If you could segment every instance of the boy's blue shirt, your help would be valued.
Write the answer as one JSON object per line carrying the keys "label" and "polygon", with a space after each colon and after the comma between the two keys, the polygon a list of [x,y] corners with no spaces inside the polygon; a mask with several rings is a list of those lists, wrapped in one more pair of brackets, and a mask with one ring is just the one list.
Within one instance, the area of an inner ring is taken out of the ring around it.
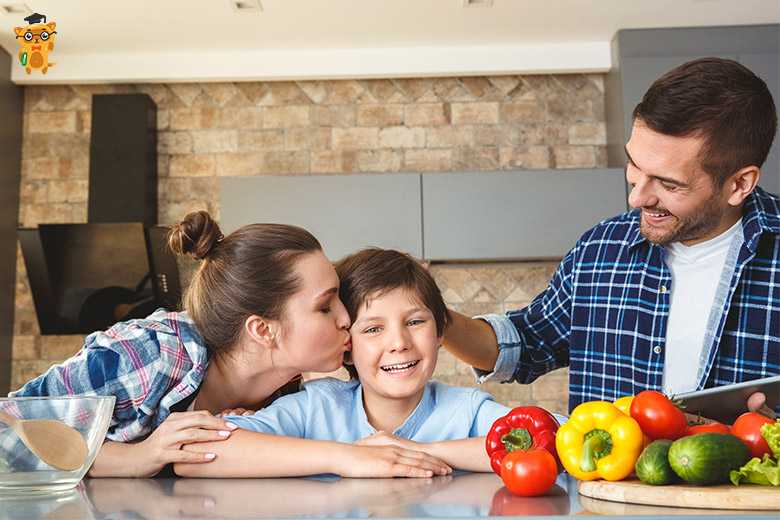
{"label": "boy's blue shirt", "polygon": [[[269,406],[250,416],[226,417],[225,419],[242,428],[255,431],[301,438],[352,443],[359,439],[367,437],[376,431],[368,422],[362,402],[362,387],[358,380],[344,381],[328,378],[309,381],[305,385],[303,391],[281,397]],[[451,386],[436,382],[428,382],[420,403],[402,426],[392,433],[398,436],[418,442],[432,442],[485,436],[495,420],[507,414],[511,409],[493,401],[492,396],[477,389]]]}

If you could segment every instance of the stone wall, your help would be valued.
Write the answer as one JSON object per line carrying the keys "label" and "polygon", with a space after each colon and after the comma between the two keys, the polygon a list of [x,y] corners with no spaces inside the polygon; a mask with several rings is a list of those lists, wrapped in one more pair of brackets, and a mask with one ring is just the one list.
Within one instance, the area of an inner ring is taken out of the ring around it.
{"label": "stone wall", "polygon": [[[596,74],[281,82],[26,86],[20,207],[20,226],[31,227],[41,223],[87,222],[87,212],[91,94],[100,93],[143,92],[150,95],[158,107],[159,224],[173,224],[190,211],[204,209],[219,217],[219,176],[322,174],[371,172],[391,174],[397,172],[586,168],[606,166],[603,77]],[[454,309],[468,314],[499,312],[524,306],[545,287],[558,262],[432,266],[448,303]],[[42,336],[39,332],[22,258],[18,255],[12,385],[16,387],[76,352],[82,344],[82,336]],[[488,384],[483,387],[509,406],[534,403],[559,412],[567,412],[567,370],[553,372],[529,386]],[[469,368],[442,350],[435,378],[453,384],[475,386]]]}

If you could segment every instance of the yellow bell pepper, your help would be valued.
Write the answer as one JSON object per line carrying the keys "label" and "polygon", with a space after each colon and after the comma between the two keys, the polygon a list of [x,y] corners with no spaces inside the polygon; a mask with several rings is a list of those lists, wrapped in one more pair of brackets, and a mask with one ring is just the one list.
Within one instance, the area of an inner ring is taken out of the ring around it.
{"label": "yellow bell pepper", "polygon": [[[627,395],[620,398],[612,403],[617,407],[624,413],[630,417],[630,408],[635,396],[631,395]],[[643,434],[643,449],[649,445],[652,442],[650,438]]]}
{"label": "yellow bell pepper", "polygon": [[635,396],[631,395],[627,395],[620,398],[612,403],[617,407],[624,413],[630,416],[630,408],[632,403]]}
{"label": "yellow bell pepper", "polygon": [[621,480],[632,473],[636,462],[643,448],[643,433],[638,423],[611,403],[603,401],[593,401],[580,404],[572,412],[568,421],[559,428],[556,437],[556,448],[563,466],[571,475],[580,480],[594,480],[600,478],[611,481]]}

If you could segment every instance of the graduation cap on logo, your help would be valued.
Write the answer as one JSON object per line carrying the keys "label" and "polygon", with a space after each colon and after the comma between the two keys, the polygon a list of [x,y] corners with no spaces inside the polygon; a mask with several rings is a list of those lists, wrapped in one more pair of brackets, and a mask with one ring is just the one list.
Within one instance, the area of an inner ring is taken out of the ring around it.
{"label": "graduation cap on logo", "polygon": [[46,16],[38,13],[33,13],[33,14],[23,19],[29,24],[27,25],[31,25],[41,23],[46,23]]}

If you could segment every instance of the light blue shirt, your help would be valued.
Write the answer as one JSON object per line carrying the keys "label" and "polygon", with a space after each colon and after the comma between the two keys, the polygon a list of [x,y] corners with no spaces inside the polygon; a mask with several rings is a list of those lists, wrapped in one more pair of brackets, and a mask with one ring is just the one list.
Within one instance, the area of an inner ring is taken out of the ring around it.
{"label": "light blue shirt", "polygon": [[[309,439],[337,441],[350,444],[377,431],[369,424],[362,402],[362,387],[358,380],[344,381],[328,378],[309,381],[305,385],[303,391],[281,397],[266,408],[258,411],[254,415],[225,418],[242,428],[259,432]],[[486,436],[495,421],[508,413],[511,409],[494,401],[489,394],[473,388],[449,386],[438,382],[427,382],[421,401],[404,423],[392,434],[418,442],[432,442]]]}

